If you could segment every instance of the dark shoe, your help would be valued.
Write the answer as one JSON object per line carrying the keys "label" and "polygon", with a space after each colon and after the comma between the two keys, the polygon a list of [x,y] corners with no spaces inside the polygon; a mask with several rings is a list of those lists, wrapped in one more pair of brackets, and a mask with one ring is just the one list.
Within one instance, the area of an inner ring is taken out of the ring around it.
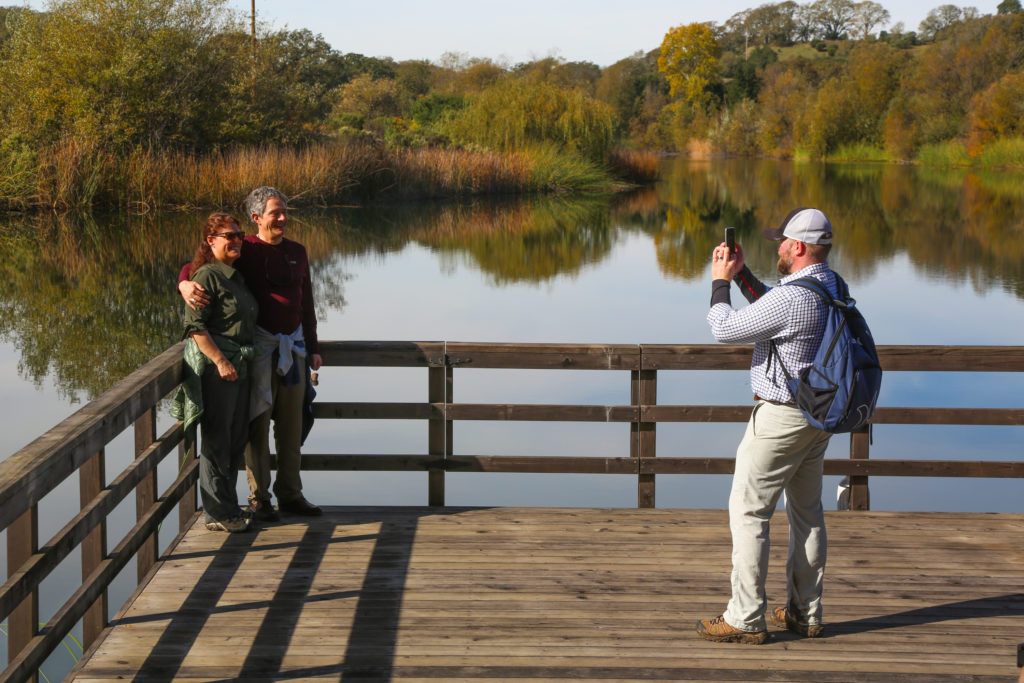
{"label": "dark shoe", "polygon": [[280,521],[280,517],[273,507],[269,500],[257,500],[249,504],[249,514],[252,519],[264,522],[275,522]]}
{"label": "dark shoe", "polygon": [[280,502],[278,507],[280,511],[305,516],[322,516],[322,509],[301,497],[295,500],[287,502]]}
{"label": "dark shoe", "polygon": [[772,611],[770,615],[770,620],[773,625],[779,628],[788,630],[808,638],[818,638],[823,636],[824,632],[824,626],[820,624],[809,624],[798,620],[783,606],[777,606]]}
{"label": "dark shoe", "polygon": [[767,635],[766,631],[752,632],[738,630],[731,626],[725,621],[723,615],[712,619],[699,621],[696,628],[698,635],[707,640],[718,642],[732,642],[748,644],[762,644],[766,639]]}

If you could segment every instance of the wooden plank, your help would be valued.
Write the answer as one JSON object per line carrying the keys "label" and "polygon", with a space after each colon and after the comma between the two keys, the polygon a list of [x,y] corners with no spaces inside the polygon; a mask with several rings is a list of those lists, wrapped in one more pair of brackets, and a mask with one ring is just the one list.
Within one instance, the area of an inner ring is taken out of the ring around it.
{"label": "wooden plank", "polygon": [[[1024,515],[975,515],[963,513],[826,512],[831,558],[825,581],[827,638],[809,640],[772,628],[769,643],[756,649],[710,643],[695,637],[692,623],[720,612],[728,598],[731,545],[725,510],[482,508],[376,508],[328,508],[320,519],[286,519],[246,539],[208,532],[199,523],[178,545],[93,654],[75,669],[73,680],[233,678],[251,680],[327,677],[471,679],[738,680],[875,681],[1007,680],[1015,674],[1016,627],[1024,613],[1024,549],[1016,541],[1024,527]],[[785,542],[772,544],[768,591],[773,603],[785,596]],[[772,520],[777,540],[787,535],[785,514]]]}
{"label": "wooden plank", "polygon": [[[593,458],[585,456],[526,456],[462,454],[442,460],[430,455],[397,454],[303,454],[303,470],[314,471],[425,471],[441,466],[451,471],[540,472],[548,473],[597,472],[628,474],[732,474],[734,457],[685,457],[663,456],[628,467],[622,464],[631,458]],[[894,460],[889,459],[851,460],[829,458],[824,463],[825,475],[927,477],[1024,478],[1024,462],[1000,461]],[[528,470],[535,465],[537,470]]]}
{"label": "wooden plank", "polygon": [[[656,457],[656,423],[649,420],[642,420],[631,424],[631,456],[638,459],[638,464]],[[631,372],[631,401],[636,408],[657,403],[657,371],[649,369],[645,369]],[[656,483],[654,474],[641,468],[638,474],[637,493],[637,508],[655,508]]]}
{"label": "wooden plank", "polygon": [[922,408],[878,407],[872,418],[872,424],[971,425],[1002,425],[1015,426],[1024,425],[1024,409],[983,409],[961,408]]}
{"label": "wooden plank", "polygon": [[447,414],[451,420],[534,421],[614,422],[636,422],[639,410],[632,406],[578,405],[540,404],[477,404],[453,403],[447,407]]}
{"label": "wooden plank", "polygon": [[[880,363],[885,371],[921,371],[1024,372],[1024,346],[960,346],[882,345],[878,347]],[[685,370],[743,370],[749,368],[752,351],[752,345],[658,345],[644,344],[642,348],[644,369]]]}
{"label": "wooden plank", "polygon": [[[38,630],[39,620],[39,612],[38,589],[30,591],[7,615],[7,642],[8,664],[13,663],[24,649],[28,647]],[[7,530],[7,573],[12,574],[19,570],[38,549],[38,509],[34,504],[24,512]],[[26,672],[26,677],[35,680],[35,669]]]}
{"label": "wooden plank", "polygon": [[445,471],[444,462],[453,452],[453,439],[452,418],[450,414],[450,405],[453,400],[453,371],[451,367],[431,368],[428,372],[428,400],[434,405],[440,405],[440,410],[434,413],[428,427],[428,453],[432,458],[428,473],[428,504],[435,507],[444,505],[445,495]]}
{"label": "wooden plank", "polygon": [[712,405],[642,405],[641,410],[641,419],[646,422],[747,422],[752,411],[753,403],[753,398],[750,405],[736,406]]}
{"label": "wooden plank", "polygon": [[[134,427],[136,458],[140,457],[150,449],[156,439],[156,409],[153,407],[141,415],[136,421]],[[149,511],[157,499],[157,489],[156,470],[153,469],[140,480],[135,489],[136,495],[136,519],[141,520]],[[153,535],[140,545],[137,555],[137,582],[141,582],[154,565],[159,553],[158,530],[154,530]]]}
{"label": "wooden plank", "polygon": [[[94,499],[100,496],[106,484],[105,465],[105,452],[101,450],[80,468],[80,506],[83,513],[92,505]],[[107,545],[106,523],[104,518],[81,542],[81,574],[83,582],[97,569],[105,557]],[[82,619],[83,627],[82,647],[87,648],[95,641],[106,626],[109,617],[107,591],[103,591],[96,600],[88,609]]]}
{"label": "wooden plank", "polygon": [[1024,371],[1024,346],[886,346],[878,346],[880,363],[884,371],[954,371],[1019,372]]}
{"label": "wooden plank", "polygon": [[85,462],[177,386],[181,376],[181,357],[184,341],[173,346],[116,384],[111,389],[29,444],[0,463],[0,530],[7,528],[14,520],[80,467]]}
{"label": "wooden plank", "polygon": [[449,363],[454,367],[469,368],[548,369],[632,370],[640,367],[640,347],[636,345],[565,344],[510,343],[479,343],[447,342],[446,349]]}
{"label": "wooden plank", "polygon": [[[445,414],[445,405],[442,401],[432,401],[428,403],[396,402],[321,402],[317,401],[313,402],[314,417],[320,419],[407,419],[424,420],[443,419]],[[431,371],[438,369],[443,370],[443,368],[430,368]]]}
{"label": "wooden plank", "polygon": [[432,367],[444,365],[444,342],[365,341],[321,341],[320,346],[324,364],[330,366],[393,367]]}
{"label": "wooden plank", "polygon": [[[870,499],[868,479],[862,472],[858,474],[849,476],[850,496],[849,505],[851,510],[861,511],[870,509]],[[850,463],[865,463],[869,460],[870,437],[870,425],[850,434]]]}
{"label": "wooden plank", "polygon": [[641,346],[643,370],[746,370],[750,368],[752,345],[735,345],[719,344],[667,345],[645,344]]}

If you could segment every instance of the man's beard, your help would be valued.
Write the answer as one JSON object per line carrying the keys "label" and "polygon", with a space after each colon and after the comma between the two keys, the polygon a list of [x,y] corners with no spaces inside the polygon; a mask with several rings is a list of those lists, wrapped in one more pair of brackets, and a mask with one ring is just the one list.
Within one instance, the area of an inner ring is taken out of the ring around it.
{"label": "man's beard", "polygon": [[779,257],[777,265],[778,272],[783,276],[791,274],[792,270],[792,260],[788,251]]}

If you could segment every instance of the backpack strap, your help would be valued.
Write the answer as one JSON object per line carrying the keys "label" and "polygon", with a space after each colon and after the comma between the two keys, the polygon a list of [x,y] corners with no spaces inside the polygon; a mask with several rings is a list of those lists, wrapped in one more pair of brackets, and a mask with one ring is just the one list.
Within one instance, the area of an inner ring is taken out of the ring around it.
{"label": "backpack strap", "polygon": [[[839,297],[834,297],[823,282],[815,277],[807,276],[788,282],[781,286],[794,285],[813,292],[828,306],[833,305],[839,305],[845,307],[845,301],[849,299],[847,285],[838,274],[834,272]],[[788,381],[793,381],[792,377],[781,358],[776,342],[769,339],[770,353],[766,370],[766,376],[770,371],[773,360],[778,363]]]}

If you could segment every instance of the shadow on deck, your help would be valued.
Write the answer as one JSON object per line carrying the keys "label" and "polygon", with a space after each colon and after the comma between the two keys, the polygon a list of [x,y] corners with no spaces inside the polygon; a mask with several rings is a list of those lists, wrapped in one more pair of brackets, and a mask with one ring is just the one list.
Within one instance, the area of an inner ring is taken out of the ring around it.
{"label": "shadow on deck", "polygon": [[[725,510],[486,508],[329,508],[321,519],[289,518],[250,534],[224,535],[197,524],[169,554],[73,674],[77,681],[266,680],[502,679],[861,681],[1016,681],[1016,644],[1024,638],[1024,515],[864,512],[827,514],[831,544],[825,595],[827,638],[807,641],[777,630],[763,647],[709,644],[694,635],[695,620],[719,614],[728,598],[730,543]],[[776,515],[768,594],[771,605],[784,600],[785,514]]]}

